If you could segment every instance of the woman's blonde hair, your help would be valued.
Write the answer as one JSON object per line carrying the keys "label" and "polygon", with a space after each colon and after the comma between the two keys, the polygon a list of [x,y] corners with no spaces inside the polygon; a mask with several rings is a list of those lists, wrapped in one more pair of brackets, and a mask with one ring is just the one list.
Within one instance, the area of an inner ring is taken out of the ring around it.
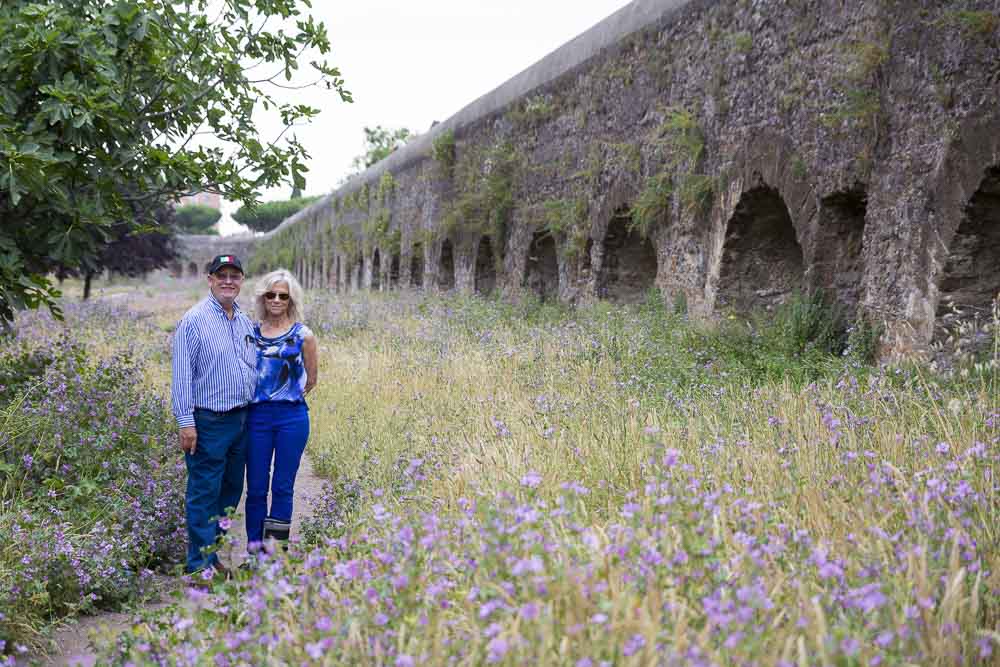
{"label": "woman's blonde hair", "polygon": [[278,269],[263,276],[256,284],[254,308],[256,318],[260,321],[264,321],[266,314],[264,299],[264,294],[272,289],[277,283],[282,282],[287,284],[290,297],[287,314],[291,320],[301,322],[305,315],[303,299],[303,291],[301,285],[287,269]]}

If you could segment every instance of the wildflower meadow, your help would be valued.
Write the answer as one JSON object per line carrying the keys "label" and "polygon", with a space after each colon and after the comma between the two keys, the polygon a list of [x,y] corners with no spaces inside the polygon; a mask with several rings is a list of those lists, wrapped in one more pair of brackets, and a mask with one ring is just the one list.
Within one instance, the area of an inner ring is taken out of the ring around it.
{"label": "wildflower meadow", "polygon": [[165,350],[169,335],[137,319],[127,309],[99,302],[67,306],[65,322],[56,322],[46,311],[21,315],[12,331],[6,332],[0,360],[0,521],[4,538],[0,551],[0,640],[6,653],[19,654],[40,646],[46,626],[65,617],[110,608],[143,594],[156,568],[175,562],[184,551],[183,504],[184,467],[171,444],[173,428],[162,391],[148,391],[146,369],[162,361],[155,353],[158,346]]}
{"label": "wildflower meadow", "polygon": [[[180,586],[170,604],[148,611],[134,627],[99,641],[99,664],[120,665],[623,665],[992,665],[1000,654],[1000,390],[1000,341],[995,320],[976,327],[976,343],[945,335],[930,364],[876,365],[870,360],[876,331],[844,331],[820,301],[804,298],[757,317],[698,324],[666,308],[656,293],[639,306],[563,306],[411,292],[347,295],[312,293],[307,320],[320,339],[320,384],[309,400],[313,429],[306,455],[329,484],[287,553],[278,552],[212,587]],[[9,655],[17,645],[42,645],[47,627],[68,615],[91,612],[137,595],[150,571],[169,572],[183,549],[183,469],[164,393],[171,314],[143,315],[127,300],[70,309],[64,326],[39,313],[21,317],[3,345],[2,522],[6,539],[0,550],[0,636]]]}

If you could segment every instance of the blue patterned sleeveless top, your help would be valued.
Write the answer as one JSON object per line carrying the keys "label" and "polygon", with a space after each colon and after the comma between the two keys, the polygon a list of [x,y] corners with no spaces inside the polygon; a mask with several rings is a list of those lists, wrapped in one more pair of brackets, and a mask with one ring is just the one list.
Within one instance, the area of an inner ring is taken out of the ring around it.
{"label": "blue patterned sleeveless top", "polygon": [[257,385],[252,403],[259,403],[268,401],[301,402],[305,400],[305,389],[307,378],[302,352],[304,338],[311,332],[306,326],[297,322],[286,332],[279,337],[269,338],[263,336],[259,324],[254,326],[257,350]]}

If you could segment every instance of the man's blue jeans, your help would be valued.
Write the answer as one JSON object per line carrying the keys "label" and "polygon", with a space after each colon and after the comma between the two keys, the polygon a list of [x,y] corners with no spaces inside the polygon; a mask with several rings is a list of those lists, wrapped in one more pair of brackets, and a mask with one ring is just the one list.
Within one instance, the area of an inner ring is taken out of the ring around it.
{"label": "man's blue jeans", "polygon": [[[246,522],[248,549],[254,550],[262,540],[264,519],[269,517],[291,522],[295,479],[308,438],[310,427],[306,403],[265,402],[251,405],[247,423],[247,479]],[[271,495],[270,513],[268,513],[267,500],[269,484]]]}
{"label": "man's blue jeans", "polygon": [[221,413],[196,408],[194,414],[197,436],[195,455],[185,454],[188,476],[185,500],[188,540],[186,572],[191,573],[216,564],[218,560],[216,553],[205,553],[225,531],[217,523],[230,507],[235,509],[242,495],[246,461],[245,427],[247,408]]}

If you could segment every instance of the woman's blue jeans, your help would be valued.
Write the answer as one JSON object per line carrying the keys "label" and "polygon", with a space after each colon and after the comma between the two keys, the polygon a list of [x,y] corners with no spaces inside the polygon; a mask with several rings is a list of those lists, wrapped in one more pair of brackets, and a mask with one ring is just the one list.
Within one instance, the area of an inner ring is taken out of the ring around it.
{"label": "woman's blue jeans", "polygon": [[[247,462],[246,466],[247,494],[245,507],[248,550],[254,551],[262,541],[264,519],[269,517],[285,521],[291,521],[293,506],[294,483],[310,430],[308,409],[305,403],[274,402],[265,402],[250,405],[247,421]],[[267,504],[269,485],[271,497],[270,512]]]}

